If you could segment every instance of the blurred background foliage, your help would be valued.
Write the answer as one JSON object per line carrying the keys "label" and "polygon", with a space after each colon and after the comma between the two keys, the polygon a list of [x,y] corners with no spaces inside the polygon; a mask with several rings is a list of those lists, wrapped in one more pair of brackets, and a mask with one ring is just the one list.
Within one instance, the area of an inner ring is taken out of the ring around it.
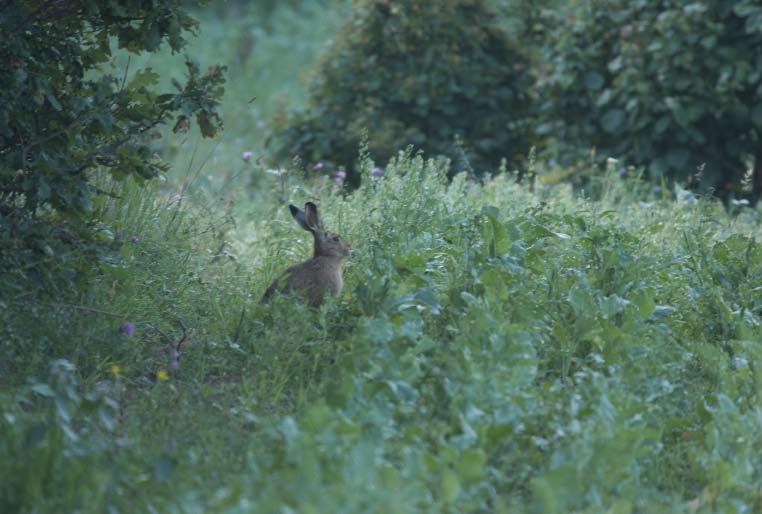
{"label": "blurred background foliage", "polygon": [[[640,1],[564,2],[544,13],[546,22],[554,28],[538,62],[538,86],[541,93],[537,131],[553,141],[548,149],[570,162],[586,148],[595,146],[598,159],[623,157],[628,163],[645,166],[650,177],[688,182],[691,187],[704,191],[711,190],[725,198],[751,192],[756,199],[762,194],[762,6],[751,0],[690,2],[668,1]],[[754,169],[746,178],[749,184],[742,184],[748,170]]]}
{"label": "blurred background foliage", "polygon": [[501,159],[508,159],[510,167],[517,167],[524,159],[531,143],[529,62],[521,50],[519,37],[513,40],[501,26],[488,0],[448,0],[433,2],[375,0],[356,2],[348,20],[325,55],[309,91],[309,102],[306,108],[287,117],[275,158],[287,159],[295,154],[312,163],[323,160],[356,169],[357,151],[363,129],[373,134],[368,143],[371,156],[385,163],[401,148],[411,145],[430,155],[445,155],[455,162],[453,171],[471,170],[481,175],[498,169]]}

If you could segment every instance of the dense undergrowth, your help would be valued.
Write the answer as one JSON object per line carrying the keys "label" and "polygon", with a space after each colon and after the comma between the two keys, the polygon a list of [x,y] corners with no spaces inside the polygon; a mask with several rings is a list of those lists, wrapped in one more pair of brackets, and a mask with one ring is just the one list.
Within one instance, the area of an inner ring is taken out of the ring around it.
{"label": "dense undergrowth", "polygon": [[317,199],[328,224],[352,242],[353,252],[345,270],[345,294],[316,313],[287,298],[262,306],[258,298],[274,273],[308,253],[308,243],[275,194],[269,205],[275,215],[253,228],[255,241],[224,243],[236,231],[225,216],[211,217],[202,199],[165,197],[131,184],[112,184],[123,198],[103,200],[98,216],[114,250],[87,264],[92,268],[78,290],[6,301],[2,312],[2,511],[7,512],[478,512],[749,512],[760,509],[762,431],[760,402],[762,250],[758,210],[727,215],[719,204],[682,193],[676,199],[652,197],[639,182],[605,173],[597,200],[577,197],[565,186],[521,185],[504,173],[480,185],[459,174],[448,186],[445,163],[402,154],[377,179],[366,160],[364,186],[349,195],[321,178],[306,179],[295,173],[263,180],[292,200]]}
{"label": "dense undergrowth", "polygon": [[[322,4],[306,2],[301,11],[276,10],[266,30],[234,17],[204,23],[206,39],[193,43],[200,62],[217,62],[219,49],[244,44],[253,33],[251,57],[231,52],[229,90],[222,107],[228,131],[212,143],[167,137],[159,147],[174,168],[162,183],[100,182],[97,187],[114,195],[95,197],[85,245],[63,219],[52,217],[50,247],[40,249],[43,261],[22,262],[0,282],[0,512],[354,513],[458,512],[705,513],[762,511],[762,227],[759,208],[721,204],[680,189],[660,190],[640,180],[633,169],[591,170],[584,194],[551,179],[567,171],[544,162],[525,172],[522,184],[508,171],[479,183],[461,174],[447,182],[447,164],[403,153],[380,173],[365,155],[362,188],[350,193],[308,164],[266,171],[256,162],[265,152],[266,122],[282,105],[303,102],[303,92],[291,89],[337,21],[321,14]],[[308,235],[290,219],[287,202],[318,201],[328,229],[341,233],[352,245],[342,296],[316,313],[286,297],[262,306],[261,294],[273,276],[310,253]],[[171,74],[159,56],[146,64]]]}

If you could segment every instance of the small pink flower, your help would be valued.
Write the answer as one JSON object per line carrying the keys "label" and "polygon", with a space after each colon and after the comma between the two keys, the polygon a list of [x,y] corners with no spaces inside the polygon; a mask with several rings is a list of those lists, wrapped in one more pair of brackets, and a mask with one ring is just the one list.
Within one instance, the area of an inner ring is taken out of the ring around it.
{"label": "small pink flower", "polygon": [[321,161],[319,161],[313,166],[313,170],[318,171],[324,168],[325,164]]}
{"label": "small pink flower", "polygon": [[139,237],[136,235],[132,235],[130,239],[133,243],[138,243],[139,241]]}
{"label": "small pink flower", "polygon": [[383,176],[384,175],[384,171],[382,168],[378,167],[374,167],[371,172],[372,176],[378,178]]}
{"label": "small pink flower", "polygon": [[119,331],[127,336],[132,336],[134,332],[134,324],[130,322],[124,322],[120,327]]}
{"label": "small pink flower", "polygon": [[347,175],[345,170],[341,168],[334,174],[334,182],[339,186],[343,185],[343,183]]}
{"label": "small pink flower", "polygon": [[244,151],[242,154],[242,158],[244,162],[248,162],[253,156],[253,152],[251,151]]}

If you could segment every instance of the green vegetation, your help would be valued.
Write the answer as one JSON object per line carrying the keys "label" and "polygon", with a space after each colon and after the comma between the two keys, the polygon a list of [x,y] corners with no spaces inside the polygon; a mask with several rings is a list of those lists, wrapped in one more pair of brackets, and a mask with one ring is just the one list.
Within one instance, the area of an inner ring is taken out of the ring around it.
{"label": "green vegetation", "polygon": [[[315,171],[311,162],[265,169],[266,141],[280,112],[310,105],[300,79],[319,69],[318,52],[349,14],[343,2],[263,3],[250,14],[245,1],[197,12],[202,34],[186,46],[204,69],[216,62],[229,67],[227,93],[218,106],[227,130],[210,141],[193,129],[177,136],[167,127],[155,148],[171,166],[158,180],[146,182],[133,174],[118,179],[107,173],[91,176],[90,208],[79,225],[55,211],[38,213],[48,230],[36,240],[34,258],[11,250],[7,233],[2,234],[4,268],[0,277],[0,512],[323,513],[503,513],[744,513],[762,511],[762,225],[759,209],[640,179],[644,170],[611,160],[568,168],[530,157],[518,173],[504,169],[478,180],[440,158],[429,160],[407,149],[388,162],[372,160],[373,126],[356,157],[359,188],[349,191],[330,179],[331,165]],[[317,202],[327,225],[352,243],[341,297],[314,311],[280,295],[264,306],[260,296],[275,275],[309,255],[311,239],[291,218],[286,203]],[[169,51],[132,57],[130,75],[146,65],[161,71],[160,89],[185,70]],[[583,177],[584,191],[555,179],[571,171]],[[123,72],[127,60],[120,54],[113,65]]]}
{"label": "green vegetation", "polygon": [[5,35],[1,42],[0,95],[0,169],[3,173],[0,194],[0,212],[4,219],[33,216],[40,209],[51,206],[62,212],[81,213],[88,210],[93,189],[91,178],[92,172],[107,170],[116,177],[131,175],[149,178],[168,168],[156,158],[151,143],[156,127],[173,121],[176,131],[187,130],[194,115],[204,136],[213,137],[222,125],[215,108],[222,93],[223,69],[215,66],[202,75],[197,64],[187,58],[187,80],[185,84],[176,83],[176,93],[157,94],[152,88],[158,81],[159,75],[149,68],[140,70],[128,78],[126,71],[120,77],[108,66],[113,56],[113,45],[134,54],[155,51],[165,42],[173,52],[183,51],[186,37],[199,23],[188,15],[178,0],[163,2],[158,6],[129,2],[70,1],[65,4],[26,1],[4,2],[0,19],[0,29]]}
{"label": "green vegetation", "polygon": [[517,44],[500,25],[487,0],[449,0],[436,2],[370,0],[356,3],[351,16],[324,57],[311,89],[309,106],[291,114],[285,121],[287,125],[279,139],[278,157],[288,159],[295,155],[310,162],[324,161],[348,167],[352,180],[358,148],[363,129],[373,130],[368,149],[375,158],[385,163],[401,148],[411,144],[431,155],[445,155],[457,162],[455,171],[472,170],[480,174],[496,170],[502,158],[508,158],[512,167],[518,165],[530,146],[529,101],[530,80],[527,61]]}
{"label": "green vegetation", "polygon": [[[111,506],[121,512],[280,512],[287,508],[302,512],[608,512],[740,512],[760,509],[760,341],[762,266],[761,226],[750,211],[731,218],[720,206],[684,193],[679,202],[650,197],[637,181],[623,182],[614,171],[602,177],[600,199],[575,198],[568,186],[538,186],[534,194],[505,173],[480,185],[459,174],[448,186],[446,165],[402,155],[386,168],[384,177],[367,181],[348,197],[319,178],[305,181],[296,174],[267,179],[260,188],[318,200],[327,220],[354,245],[346,273],[346,296],[316,313],[283,297],[273,305],[260,305],[261,292],[275,273],[307,253],[309,242],[275,198],[266,206],[278,215],[257,225],[258,239],[246,252],[226,248],[219,237],[223,225],[194,200],[167,201],[128,183],[118,186],[121,200],[109,199],[98,207],[102,224],[126,235],[113,238],[113,258],[92,263],[88,283],[39,304],[11,300],[2,311],[3,350],[2,487],[3,511],[102,512]],[[172,370],[175,350],[180,352],[178,369]]]}
{"label": "green vegetation", "polygon": [[562,144],[559,152],[563,159],[571,162],[580,149],[595,146],[602,161],[609,156],[626,158],[630,163],[646,166],[652,178],[666,177],[691,182],[691,188],[705,191],[713,188],[721,197],[742,196],[744,174],[755,165],[754,197],[762,196],[762,72],[762,6],[754,0],[712,1],[696,2],[615,0],[604,2],[568,2],[547,13],[550,30],[541,62],[542,110],[540,130]]}

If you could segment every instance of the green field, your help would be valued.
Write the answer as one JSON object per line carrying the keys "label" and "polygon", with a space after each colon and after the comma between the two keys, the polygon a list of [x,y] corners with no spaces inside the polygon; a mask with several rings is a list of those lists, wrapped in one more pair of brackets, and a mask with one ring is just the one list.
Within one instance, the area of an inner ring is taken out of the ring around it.
{"label": "green field", "polygon": [[[304,162],[272,171],[266,163],[269,126],[282,110],[304,104],[306,80],[349,8],[343,3],[307,2],[276,8],[265,24],[232,12],[201,11],[202,29],[189,51],[205,68],[219,61],[231,67],[222,110],[227,130],[213,141],[166,132],[158,148],[173,166],[166,176],[151,182],[101,180],[99,186],[115,195],[95,197],[93,219],[106,253],[76,247],[60,261],[89,273],[65,277],[65,266],[37,279],[38,291],[3,283],[0,318],[0,512],[7,513],[540,513],[762,513],[762,211],[644,182],[636,169],[611,160],[605,169],[592,169],[585,193],[549,178],[560,171],[548,162],[530,162],[522,182],[511,169],[480,180],[460,173],[448,181],[448,163],[404,149],[390,164],[362,158],[362,187],[350,192]],[[318,202],[327,226],[351,242],[342,295],[315,312],[286,296],[262,305],[260,298],[273,277],[311,253],[309,236],[292,221],[287,205]],[[131,59],[131,67],[150,66],[167,78],[183,72],[173,56],[163,54]],[[375,165],[385,168],[383,178],[370,175]]]}

